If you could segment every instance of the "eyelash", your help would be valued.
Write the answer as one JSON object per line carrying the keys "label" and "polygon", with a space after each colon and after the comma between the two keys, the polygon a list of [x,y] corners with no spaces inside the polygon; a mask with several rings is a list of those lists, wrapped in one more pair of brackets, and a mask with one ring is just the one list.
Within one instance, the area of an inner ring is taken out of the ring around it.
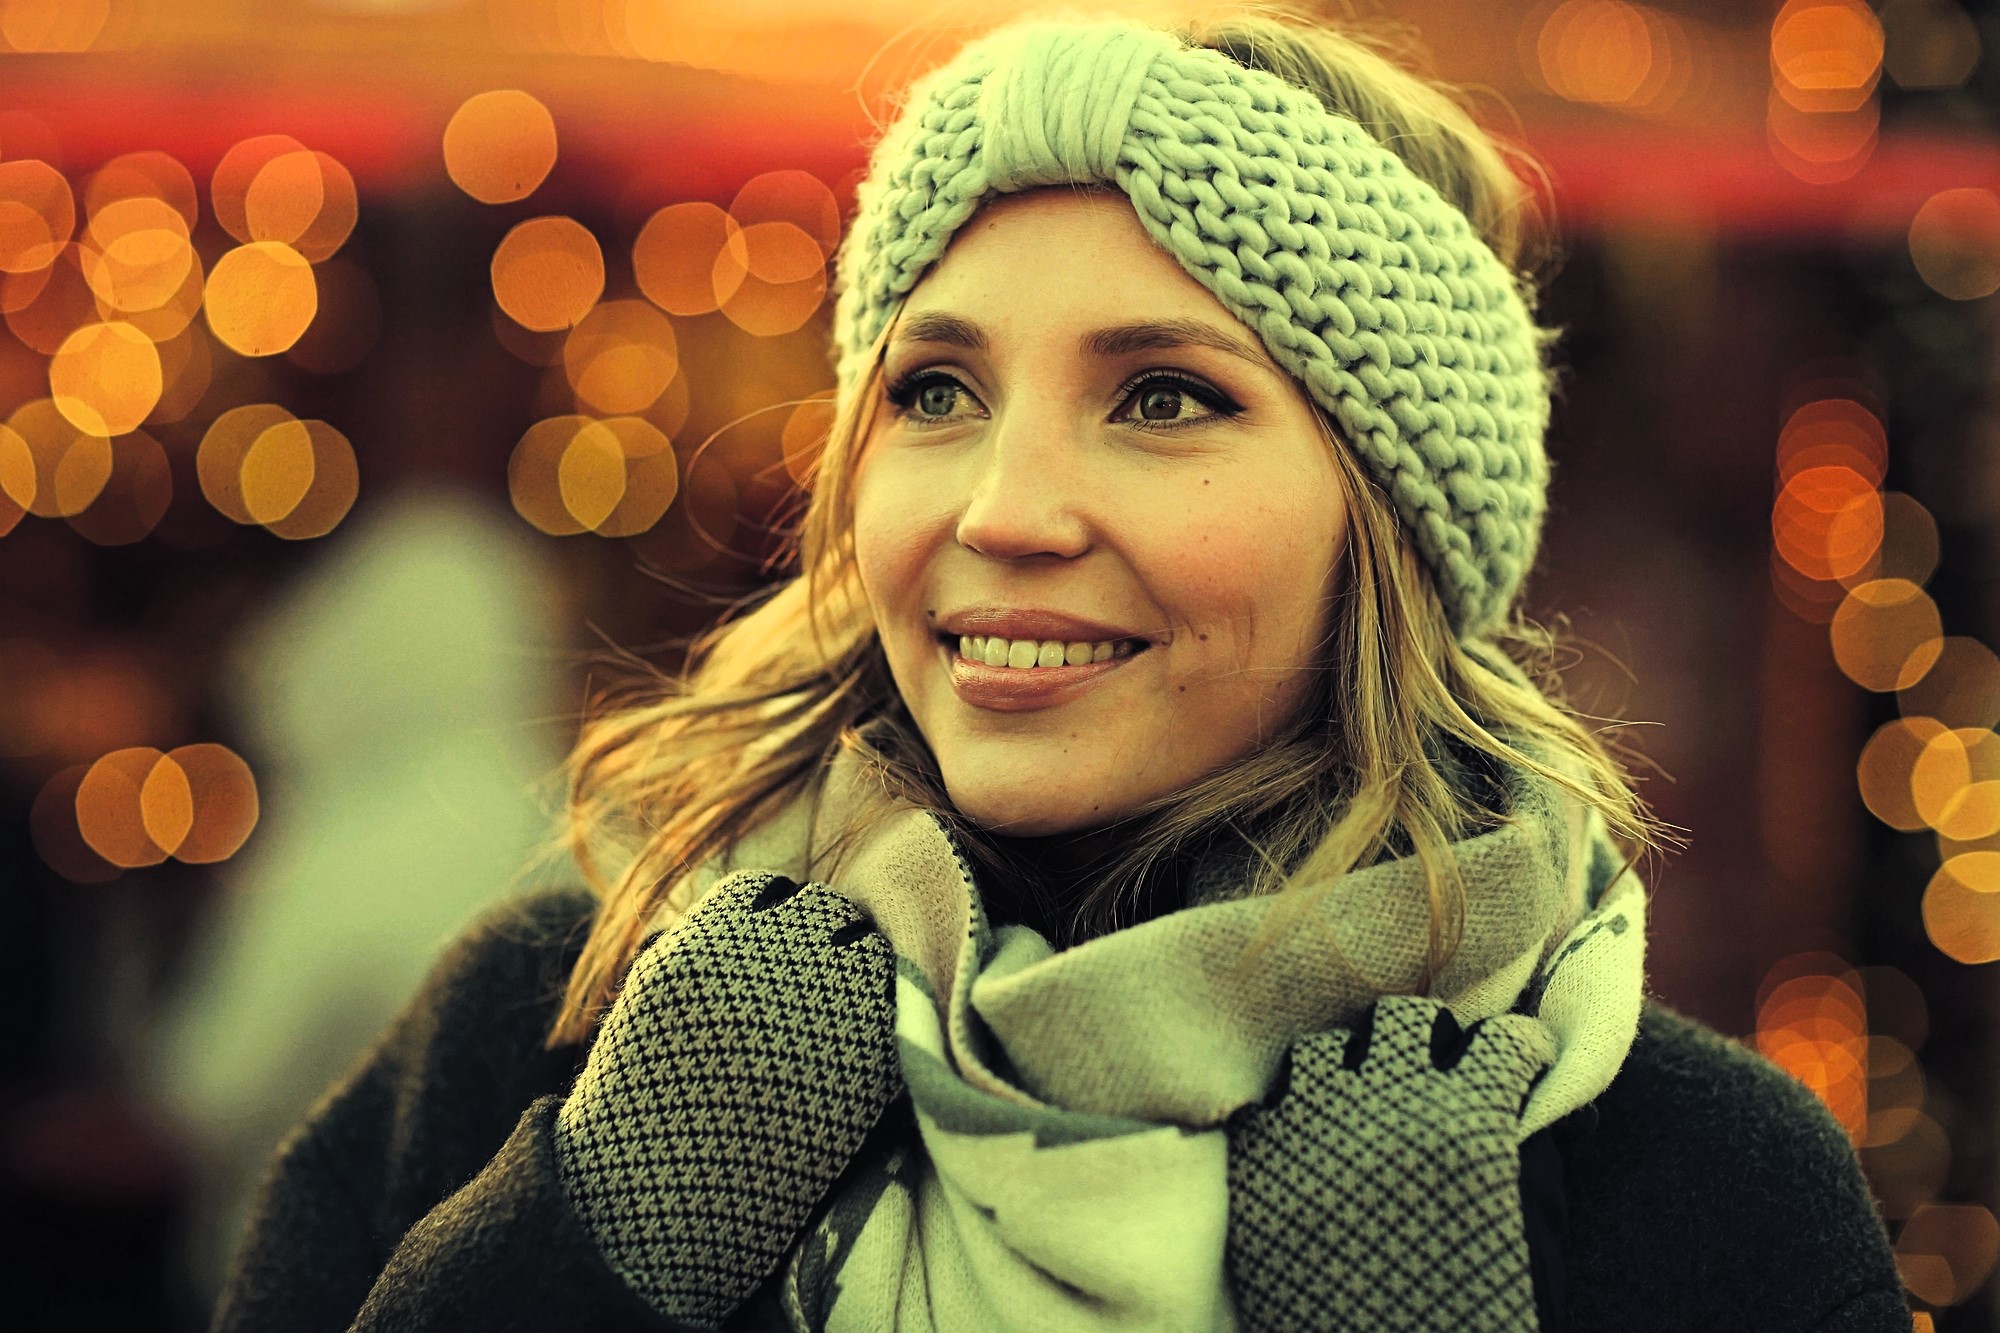
{"label": "eyelash", "polygon": [[[1178,389],[1226,421],[1244,411],[1242,407],[1211,386],[1185,375],[1147,370],[1129,380],[1118,391],[1121,410],[1129,405],[1141,389],[1157,385]],[[921,416],[914,411],[915,402],[924,389],[934,383],[947,383],[970,397],[970,390],[956,377],[934,368],[904,374],[886,387],[885,396],[896,409],[897,418],[907,421],[936,424],[948,418]],[[1208,419],[1199,417],[1189,420],[1167,422],[1136,419],[1124,422],[1154,432],[1173,432],[1201,424]]]}

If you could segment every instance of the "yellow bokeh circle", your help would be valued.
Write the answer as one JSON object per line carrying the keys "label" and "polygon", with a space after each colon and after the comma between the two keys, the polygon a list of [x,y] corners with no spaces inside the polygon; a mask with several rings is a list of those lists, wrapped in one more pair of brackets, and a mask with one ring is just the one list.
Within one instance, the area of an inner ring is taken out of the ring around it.
{"label": "yellow bokeh circle", "polygon": [[163,388],[161,359],[153,342],[126,322],[86,324],[66,339],[50,362],[49,375],[52,399],[60,413],[81,430],[98,436],[122,435],[141,426],[159,402]]}
{"label": "yellow bokeh circle", "polygon": [[209,325],[218,340],[242,355],[256,357],[276,355],[289,349],[304,333],[317,311],[317,290],[310,263],[300,252],[279,241],[252,241],[223,254],[209,274],[204,301]]}

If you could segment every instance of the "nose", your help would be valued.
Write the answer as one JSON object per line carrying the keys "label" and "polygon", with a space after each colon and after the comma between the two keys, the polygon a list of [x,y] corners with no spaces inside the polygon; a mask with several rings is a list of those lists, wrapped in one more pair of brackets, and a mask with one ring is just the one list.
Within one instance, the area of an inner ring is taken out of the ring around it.
{"label": "nose", "polygon": [[1061,420],[1060,414],[1018,409],[998,415],[980,448],[954,533],[960,545],[997,560],[1016,561],[1040,555],[1075,557],[1090,548],[1090,525],[1085,508],[1087,489],[1080,442],[1074,436],[1074,424]]}

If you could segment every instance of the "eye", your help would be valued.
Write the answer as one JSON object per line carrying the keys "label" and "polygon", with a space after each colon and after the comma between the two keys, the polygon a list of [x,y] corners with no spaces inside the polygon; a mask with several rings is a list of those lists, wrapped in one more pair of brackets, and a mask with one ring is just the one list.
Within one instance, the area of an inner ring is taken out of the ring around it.
{"label": "eye", "polygon": [[884,394],[902,417],[919,421],[940,421],[960,414],[955,410],[963,404],[976,402],[964,385],[951,376],[934,370],[910,375],[888,386]]}
{"label": "eye", "polygon": [[1119,419],[1138,425],[1163,429],[1191,425],[1213,418],[1228,418],[1240,414],[1241,407],[1210,386],[1183,377],[1153,373],[1142,377],[1124,388],[1126,411],[1137,408],[1137,416],[1123,415]]}

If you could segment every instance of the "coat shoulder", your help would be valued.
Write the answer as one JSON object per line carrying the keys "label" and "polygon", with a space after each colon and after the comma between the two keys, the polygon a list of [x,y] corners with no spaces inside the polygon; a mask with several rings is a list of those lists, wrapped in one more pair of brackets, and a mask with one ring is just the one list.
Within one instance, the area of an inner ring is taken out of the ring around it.
{"label": "coat shoulder", "polygon": [[1815,1329],[1853,1302],[1893,1294],[1899,1311],[1901,1286],[1885,1230],[1849,1137],[1825,1105],[1808,1089],[1752,1048],[1654,1000],[1647,1001],[1628,1060],[1596,1104],[1597,1127],[1574,1138],[1566,1155],[1567,1249],[1576,1328],[1768,1327],[1774,1310],[1781,1328]]}

